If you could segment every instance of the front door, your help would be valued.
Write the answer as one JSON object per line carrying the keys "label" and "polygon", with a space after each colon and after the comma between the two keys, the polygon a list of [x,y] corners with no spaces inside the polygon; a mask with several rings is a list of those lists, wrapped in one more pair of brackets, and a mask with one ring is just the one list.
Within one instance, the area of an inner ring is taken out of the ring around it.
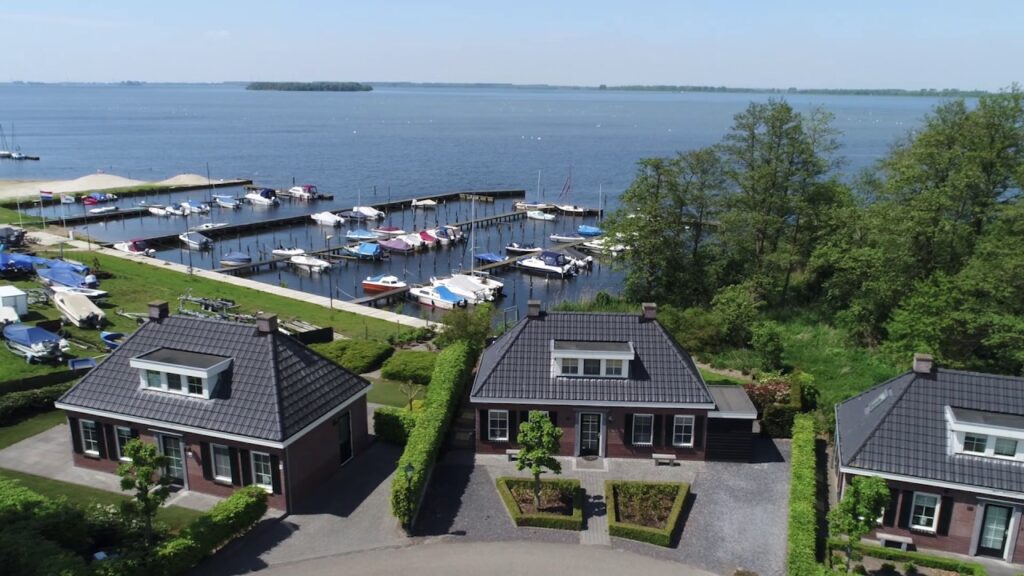
{"label": "front door", "polygon": [[580,456],[593,456],[600,455],[601,439],[601,426],[602,414],[597,414],[584,413],[580,415]]}
{"label": "front door", "polygon": [[338,425],[340,464],[347,462],[352,456],[352,445],[351,422],[350,413],[346,412],[339,418]]}
{"label": "front door", "polygon": [[161,435],[161,449],[167,460],[164,472],[171,480],[173,485],[183,486],[185,482],[185,476],[184,459],[182,453],[182,443],[181,438],[175,436]]}
{"label": "front door", "polygon": [[1012,515],[1012,508],[990,504],[986,505],[982,524],[977,553],[981,555],[991,556],[1002,558],[1004,554],[1009,525]]}

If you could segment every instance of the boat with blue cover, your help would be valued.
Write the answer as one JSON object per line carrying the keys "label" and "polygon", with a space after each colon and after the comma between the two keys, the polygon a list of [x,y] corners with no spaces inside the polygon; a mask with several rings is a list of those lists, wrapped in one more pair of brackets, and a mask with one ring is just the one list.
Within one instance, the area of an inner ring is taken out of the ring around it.
{"label": "boat with blue cover", "polygon": [[61,361],[64,353],[70,349],[66,340],[54,333],[39,327],[21,323],[7,325],[2,329],[6,347],[17,355],[25,358],[30,363],[36,360],[50,360],[54,359]]}
{"label": "boat with blue cover", "polygon": [[580,236],[588,237],[592,237],[599,236],[603,234],[603,230],[597,227],[586,225],[579,225],[577,231]]}
{"label": "boat with blue cover", "polygon": [[452,309],[456,307],[466,307],[468,303],[466,299],[453,293],[450,289],[442,285],[426,286],[421,286],[411,287],[410,292],[417,300],[421,304],[437,308],[446,309]]}
{"label": "boat with blue cover", "polygon": [[366,229],[355,229],[347,232],[345,237],[349,240],[358,241],[374,241],[380,238],[378,235]]}
{"label": "boat with blue cover", "polygon": [[343,249],[346,254],[361,260],[377,260],[383,258],[384,252],[380,246],[374,243],[363,242],[355,246],[345,246]]}
{"label": "boat with blue cover", "polygon": [[94,275],[83,275],[76,272],[70,268],[60,267],[42,268],[36,271],[37,275],[47,284],[74,287],[95,288],[99,286],[99,282]]}
{"label": "boat with blue cover", "polygon": [[124,333],[116,332],[102,331],[100,334],[100,338],[107,347],[108,350],[116,350],[123,342],[125,335]]}
{"label": "boat with blue cover", "polygon": [[478,254],[474,257],[478,262],[485,263],[496,263],[504,261],[505,259],[504,257],[498,254],[486,252],[488,253],[484,253]]}

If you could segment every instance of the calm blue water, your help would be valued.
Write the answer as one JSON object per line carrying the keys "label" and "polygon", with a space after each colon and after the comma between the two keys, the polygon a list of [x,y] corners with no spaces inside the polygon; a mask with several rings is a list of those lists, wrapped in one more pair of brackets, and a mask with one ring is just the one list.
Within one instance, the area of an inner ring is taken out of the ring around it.
{"label": "calm blue water", "polygon": [[[609,207],[632,180],[638,158],[668,155],[720,141],[733,119],[751,100],[766,101],[769,94],[688,94],[562,90],[383,88],[366,93],[250,92],[233,85],[51,86],[0,84],[0,121],[10,139],[12,122],[22,151],[43,157],[40,162],[0,161],[0,178],[70,179],[100,170],[137,179],[160,180],[184,172],[204,174],[208,163],[213,178],[243,177],[278,189],[296,181],[314,183],[337,198],[332,204],[284,203],[272,216],[351,207],[361,195],[362,203],[456,190],[523,187],[534,198],[539,170],[545,199],[556,198],[571,167],[573,172],[573,202],[597,207],[600,188]],[[801,111],[820,105],[834,113],[848,173],[868,167],[940,101],[930,98],[797,95],[786,99]],[[459,248],[425,256],[396,257],[386,264],[354,264],[322,278],[302,277],[286,270],[257,277],[324,295],[333,289],[338,297],[358,296],[358,281],[367,274],[390,270],[415,280],[469,263],[469,254]],[[550,300],[617,288],[622,277],[603,266],[600,272],[569,282],[524,279],[515,273],[507,275],[517,296],[504,305],[523,306],[528,293]],[[309,225],[221,242],[214,254],[237,247],[257,254],[281,243],[313,248],[324,245],[325,230]],[[550,225],[530,223],[480,231],[475,244],[479,251],[498,251],[510,239],[542,242],[550,232],[569,230],[580,221]],[[180,231],[185,225],[181,219],[146,218],[91,226],[87,233],[99,239],[114,240]],[[244,221],[267,217],[268,211],[248,207],[234,214],[213,214],[215,221]],[[429,224],[410,212],[391,214],[389,223],[412,229]],[[442,222],[467,219],[470,206],[456,202],[436,217]],[[151,197],[156,202],[203,198],[202,192]],[[169,249],[160,257],[187,262],[188,253]],[[193,254],[196,265],[213,267],[213,257]],[[507,205],[480,206],[480,214],[507,209]],[[47,209],[47,216],[59,216],[59,207]],[[119,203],[132,206],[138,198]]]}

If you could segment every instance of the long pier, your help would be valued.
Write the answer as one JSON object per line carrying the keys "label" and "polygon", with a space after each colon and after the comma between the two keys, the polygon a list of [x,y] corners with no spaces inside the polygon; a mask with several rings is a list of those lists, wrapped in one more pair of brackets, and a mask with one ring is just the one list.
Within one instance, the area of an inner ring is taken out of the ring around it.
{"label": "long pier", "polygon": [[[185,185],[165,185],[146,184],[121,190],[114,188],[97,190],[97,192],[108,194],[112,193],[122,199],[137,196],[160,195],[188,191],[213,189],[244,186],[253,183],[249,179],[231,179],[227,180],[212,181],[207,184]],[[126,208],[117,211],[101,214],[87,214],[61,218],[56,217],[52,218],[44,217],[47,222],[54,223],[58,221],[70,222],[74,226],[95,221],[104,221],[124,216],[133,217],[141,214],[134,214],[135,208]],[[40,206],[59,206],[61,201],[57,197],[66,195],[81,196],[88,191],[77,191],[54,194],[55,200],[44,202],[38,199],[23,199],[21,203],[40,203]],[[16,209],[17,203],[6,201],[0,205],[1,207]]]}

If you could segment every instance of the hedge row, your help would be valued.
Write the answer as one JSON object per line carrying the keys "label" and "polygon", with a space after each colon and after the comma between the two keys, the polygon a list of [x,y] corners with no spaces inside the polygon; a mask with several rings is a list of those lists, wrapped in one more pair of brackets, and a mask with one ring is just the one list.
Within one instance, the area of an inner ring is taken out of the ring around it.
{"label": "hedge row", "polygon": [[499,477],[496,481],[499,494],[515,525],[521,527],[535,527],[579,531],[583,529],[583,517],[582,506],[585,494],[578,479],[550,479],[542,480],[543,484],[552,486],[561,491],[573,491],[573,514],[569,516],[560,514],[542,513],[524,514],[520,509],[511,492],[513,486],[520,485],[532,490],[534,480],[530,479],[507,477]]}
{"label": "hedge row", "polygon": [[374,432],[377,437],[394,444],[405,445],[417,422],[419,413],[410,411],[405,408],[384,406],[377,409],[374,413]]}
{"label": "hedge row", "polygon": [[[987,572],[981,564],[962,561],[952,558],[934,556],[919,552],[911,552],[858,542],[853,545],[853,550],[865,556],[896,562],[912,563],[917,566],[949,571],[970,576],[987,576]],[[828,543],[830,554],[834,550],[846,551],[847,544],[846,540],[830,539]]]}
{"label": "hedge row", "polygon": [[[427,485],[428,476],[443,443],[449,425],[461,399],[464,387],[470,375],[474,358],[467,342],[460,341],[447,348],[438,355],[434,372],[426,394],[423,410],[419,415],[415,427],[409,435],[405,450],[400,458],[392,482],[390,499],[393,514],[405,526],[410,526]],[[406,467],[411,467],[411,474],[406,473]]]}
{"label": "hedge row", "polygon": [[362,374],[376,370],[390,357],[394,350],[391,346],[383,342],[372,340],[343,339],[323,344],[311,345],[313,349],[350,371],[357,374]]}
{"label": "hedge row", "polygon": [[411,381],[417,384],[428,385],[432,377],[437,354],[427,351],[419,351],[399,350],[384,362],[381,374],[384,378],[401,382]]}
{"label": "hedge row", "polygon": [[83,510],[62,499],[55,500],[44,497],[12,480],[0,480],[0,565],[4,574],[19,575],[50,574],[75,575],[88,573],[86,563],[80,554],[88,551],[90,539]]}
{"label": "hedge row", "polygon": [[0,382],[0,394],[30,390],[33,390],[53,385],[66,383],[81,377],[91,371],[91,368],[81,368],[73,370],[67,370]]}
{"label": "hedge row", "polygon": [[787,572],[789,576],[815,576],[821,571],[816,559],[817,502],[816,438],[813,417],[802,414],[795,417],[792,432],[791,455],[791,477],[789,503]]}
{"label": "hedge row", "polygon": [[267,491],[257,486],[249,486],[239,490],[196,519],[176,537],[161,544],[156,552],[157,563],[164,574],[171,575],[181,574],[195,566],[204,558],[253,527],[267,511]]}
{"label": "hedge row", "polygon": [[0,426],[7,426],[15,423],[25,418],[41,412],[53,410],[55,401],[60,398],[72,385],[64,383],[36,389],[9,393],[0,396]]}
{"label": "hedge row", "polygon": [[[685,483],[665,483],[614,481],[605,481],[606,504],[608,519],[609,535],[666,547],[671,547],[673,538],[680,527],[679,522],[681,515],[689,490],[689,485]],[[664,528],[660,529],[628,523],[618,519],[618,514],[616,488],[625,485],[669,486],[675,488],[677,493]]]}

